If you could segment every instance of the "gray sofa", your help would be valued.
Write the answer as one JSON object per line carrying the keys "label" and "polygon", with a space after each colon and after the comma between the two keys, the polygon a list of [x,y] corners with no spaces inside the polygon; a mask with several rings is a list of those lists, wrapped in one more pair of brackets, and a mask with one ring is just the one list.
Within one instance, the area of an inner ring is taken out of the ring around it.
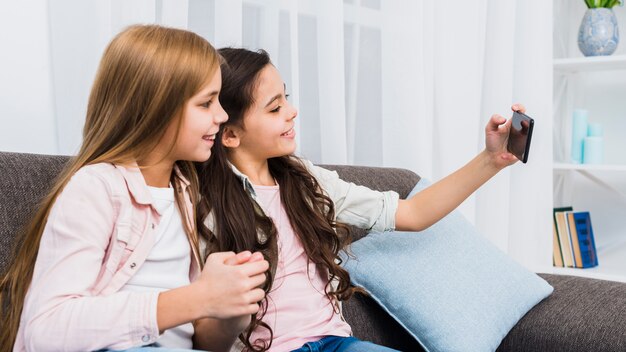
{"label": "gray sofa", "polygon": [[[502,341],[498,351],[626,351],[626,284],[567,276],[541,275],[555,288],[554,293],[527,313]],[[67,161],[69,157],[0,152],[0,270],[4,271],[10,259],[11,248],[18,230],[29,218],[33,210]],[[355,336],[403,351],[422,351],[420,345],[374,302],[368,297],[358,296],[344,304],[345,317],[353,328]],[[401,169],[326,165],[325,167],[336,170],[344,179],[379,190],[395,190],[404,198],[420,178],[415,173]],[[364,235],[362,231],[354,230],[356,240]]]}

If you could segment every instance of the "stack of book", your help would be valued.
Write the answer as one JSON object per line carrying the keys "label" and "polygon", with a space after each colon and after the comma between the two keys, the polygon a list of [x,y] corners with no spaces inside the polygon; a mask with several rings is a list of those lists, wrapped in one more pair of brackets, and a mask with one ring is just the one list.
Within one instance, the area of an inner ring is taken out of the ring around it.
{"label": "stack of book", "polygon": [[572,207],[554,208],[553,241],[554,241],[553,252],[553,260],[554,266],[561,267],[586,268],[594,267],[598,265],[598,261],[591,221],[589,212],[574,212]]}

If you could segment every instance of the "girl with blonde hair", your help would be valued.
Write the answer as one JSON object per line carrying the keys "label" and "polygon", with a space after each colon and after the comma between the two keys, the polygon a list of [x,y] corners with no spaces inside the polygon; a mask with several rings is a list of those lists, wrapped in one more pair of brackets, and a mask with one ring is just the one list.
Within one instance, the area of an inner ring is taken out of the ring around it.
{"label": "girl with blonde hair", "polygon": [[240,317],[256,313],[264,293],[258,286],[264,282],[268,264],[260,254],[247,251],[214,253],[205,259],[200,253],[201,242],[195,223],[196,205],[199,199],[198,179],[192,162],[207,161],[219,127],[228,118],[220,104],[221,74],[218,54],[206,40],[188,31],[148,25],[129,27],[114,38],[105,51],[90,95],[81,150],[71,160],[25,230],[12,263],[0,282],[0,304],[2,323],[0,334],[0,351],[70,351],[121,350],[145,346],[188,349],[195,348],[222,350],[229,347],[243,328]]}

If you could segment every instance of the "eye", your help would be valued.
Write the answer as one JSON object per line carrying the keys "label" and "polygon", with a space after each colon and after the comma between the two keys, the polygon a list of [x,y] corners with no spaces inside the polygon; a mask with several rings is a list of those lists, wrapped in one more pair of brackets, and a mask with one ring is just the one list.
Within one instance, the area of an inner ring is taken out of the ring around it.
{"label": "eye", "polygon": [[274,109],[269,112],[273,113],[276,113],[280,111],[281,107],[282,106],[279,106]]}
{"label": "eye", "polygon": [[204,108],[209,108],[210,104],[211,106],[212,101],[210,100],[208,101],[199,105]]}
{"label": "eye", "polygon": [[285,99],[289,99],[290,95],[291,94],[285,94]]}

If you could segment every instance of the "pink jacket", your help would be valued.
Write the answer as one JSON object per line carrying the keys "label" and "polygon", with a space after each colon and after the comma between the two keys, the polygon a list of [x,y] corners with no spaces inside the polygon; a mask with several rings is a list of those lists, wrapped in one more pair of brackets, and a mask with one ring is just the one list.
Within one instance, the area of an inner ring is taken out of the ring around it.
{"label": "pink jacket", "polygon": [[[118,292],[143,263],[154,244],[154,233],[161,216],[152,205],[153,201],[139,168],[101,163],[82,167],[71,179],[57,199],[51,210],[42,237],[31,285],[25,301],[14,351],[91,351],[105,348],[121,350],[154,342],[159,335],[156,316],[158,293]],[[199,260],[193,250],[193,258],[189,278],[194,281],[200,273]],[[188,183],[176,168],[183,189],[186,194]],[[190,197],[186,197],[188,213],[192,215]]]}

